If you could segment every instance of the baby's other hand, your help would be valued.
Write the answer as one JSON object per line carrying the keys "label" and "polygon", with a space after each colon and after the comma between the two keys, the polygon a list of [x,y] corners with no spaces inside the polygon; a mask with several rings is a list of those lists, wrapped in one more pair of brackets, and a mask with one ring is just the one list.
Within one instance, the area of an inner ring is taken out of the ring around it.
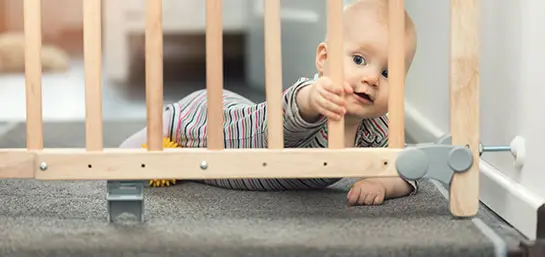
{"label": "baby's other hand", "polygon": [[383,203],[385,198],[386,193],[386,189],[384,185],[379,181],[372,181],[363,179],[356,182],[348,193],[347,196],[349,206],[360,205],[379,205]]}
{"label": "baby's other hand", "polygon": [[318,79],[314,85],[310,93],[310,97],[309,102],[310,106],[317,112],[329,119],[338,120],[346,113],[344,97],[340,96],[344,93],[352,93],[352,89],[346,82],[343,86],[334,85],[330,78],[323,76]]}

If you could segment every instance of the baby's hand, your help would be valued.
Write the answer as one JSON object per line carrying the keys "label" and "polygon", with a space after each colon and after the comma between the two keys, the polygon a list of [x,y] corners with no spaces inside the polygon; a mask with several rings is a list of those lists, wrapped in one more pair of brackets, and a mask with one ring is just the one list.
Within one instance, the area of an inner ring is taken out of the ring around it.
{"label": "baby's hand", "polygon": [[315,83],[312,87],[309,96],[309,104],[312,109],[316,112],[321,114],[329,119],[338,120],[346,113],[344,97],[340,96],[343,92],[348,93],[352,93],[352,89],[349,85],[345,83],[342,87],[338,85],[334,85],[330,78],[322,75]]}
{"label": "baby's hand", "polygon": [[352,206],[355,205],[379,205],[383,203],[385,198],[386,192],[386,188],[381,182],[377,181],[372,181],[363,179],[358,181],[352,186],[351,190],[347,193],[348,204]]}

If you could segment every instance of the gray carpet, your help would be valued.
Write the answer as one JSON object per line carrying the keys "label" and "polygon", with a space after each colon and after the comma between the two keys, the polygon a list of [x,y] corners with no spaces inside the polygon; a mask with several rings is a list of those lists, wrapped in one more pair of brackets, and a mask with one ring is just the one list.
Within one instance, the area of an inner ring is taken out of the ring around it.
{"label": "gray carpet", "polygon": [[[348,207],[345,196],[351,181],[345,179],[328,190],[299,192],[277,192],[273,193],[232,191],[194,183],[183,183],[173,187],[146,189],[145,223],[135,223],[132,217],[126,217],[116,224],[106,223],[105,181],[74,182],[19,180],[0,180],[0,256],[300,256],[463,256],[502,256],[517,245],[520,235],[483,208],[478,220],[454,220],[449,213],[447,200],[435,184],[428,181],[422,182],[420,193],[414,196],[388,201],[382,206]],[[84,147],[84,123],[45,123],[45,147]],[[139,129],[144,122],[104,123],[105,147],[115,147],[129,134]],[[0,139],[0,147],[24,147],[25,128],[21,125],[14,128]],[[485,221],[495,232],[482,231]]]}

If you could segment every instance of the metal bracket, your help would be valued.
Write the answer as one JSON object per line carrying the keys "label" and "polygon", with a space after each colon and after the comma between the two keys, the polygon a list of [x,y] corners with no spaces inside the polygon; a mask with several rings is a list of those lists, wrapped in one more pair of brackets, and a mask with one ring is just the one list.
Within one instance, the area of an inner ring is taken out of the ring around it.
{"label": "metal bracket", "polygon": [[[466,172],[473,164],[473,155],[469,148],[465,146],[453,146],[451,134],[447,133],[438,139],[436,143],[429,143],[410,145],[405,143],[405,150],[400,153],[396,162],[396,167],[400,176],[409,180],[417,180],[426,177],[434,179],[449,185],[455,172]],[[524,140],[516,137],[510,145],[489,146],[480,144],[478,147],[479,157],[485,152],[510,152],[514,154],[516,160],[523,161],[524,149]]]}
{"label": "metal bracket", "polygon": [[144,181],[107,181],[108,220],[108,222],[112,222],[114,218],[124,213],[128,213],[132,214],[142,223],[144,219]]}

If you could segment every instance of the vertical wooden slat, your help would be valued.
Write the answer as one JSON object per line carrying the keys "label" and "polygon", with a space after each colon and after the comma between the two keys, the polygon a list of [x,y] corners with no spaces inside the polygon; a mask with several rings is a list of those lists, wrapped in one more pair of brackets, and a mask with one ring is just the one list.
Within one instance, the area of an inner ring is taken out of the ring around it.
{"label": "vertical wooden slat", "polygon": [[405,28],[404,0],[389,0],[389,42],[388,75],[389,87],[390,93],[388,105],[389,115],[389,148],[404,148],[405,142],[404,109],[405,71],[404,45],[405,37],[404,26]]}
{"label": "vertical wooden slat", "polygon": [[480,108],[479,97],[480,85],[479,54],[480,0],[451,0],[451,15],[450,82],[450,126],[453,145],[468,145],[473,153],[473,167],[465,173],[454,174],[450,190],[450,208],[452,215],[460,217],[469,217],[477,214],[479,205],[479,153],[480,129],[479,116]]}
{"label": "vertical wooden slat", "polygon": [[268,123],[268,149],[280,149],[284,147],[283,121],[282,102],[282,75],[281,30],[281,22],[280,13],[281,7],[280,0],[265,0],[264,5],[265,15],[264,19],[265,37],[265,43],[266,91]]}
{"label": "vertical wooden slat", "polygon": [[163,90],[163,36],[162,13],[162,0],[146,0],[145,46],[146,70],[146,92],[147,114],[147,147],[148,151],[158,151],[163,149],[162,141],[163,141]]}
{"label": "vertical wooden slat", "polygon": [[26,88],[26,126],[27,150],[38,150],[43,148],[43,127],[42,104],[42,70],[41,59],[42,43],[41,0],[24,0],[24,23],[25,45],[25,80]]}
{"label": "vertical wooden slat", "polygon": [[[343,0],[327,0],[327,33],[328,55],[327,59],[328,63],[328,74],[327,74],[334,84],[339,87],[343,87],[344,82],[343,51]],[[328,120],[328,148],[333,149],[345,148],[344,129],[344,116],[338,121]]]}
{"label": "vertical wooden slat", "polygon": [[223,21],[222,0],[206,0],[206,71],[207,109],[207,148],[213,150],[220,150],[224,148],[223,124],[224,120],[223,115],[223,42],[222,38],[223,30]]}
{"label": "vertical wooden slat", "polygon": [[101,65],[102,61],[101,32],[101,0],[83,0],[84,55],[85,88],[86,110],[86,149],[89,151],[99,151],[103,149],[103,135],[102,112],[102,80]]}
{"label": "vertical wooden slat", "polygon": [[7,0],[0,0],[0,33],[3,33],[7,31],[9,27],[8,26],[8,5]]}

